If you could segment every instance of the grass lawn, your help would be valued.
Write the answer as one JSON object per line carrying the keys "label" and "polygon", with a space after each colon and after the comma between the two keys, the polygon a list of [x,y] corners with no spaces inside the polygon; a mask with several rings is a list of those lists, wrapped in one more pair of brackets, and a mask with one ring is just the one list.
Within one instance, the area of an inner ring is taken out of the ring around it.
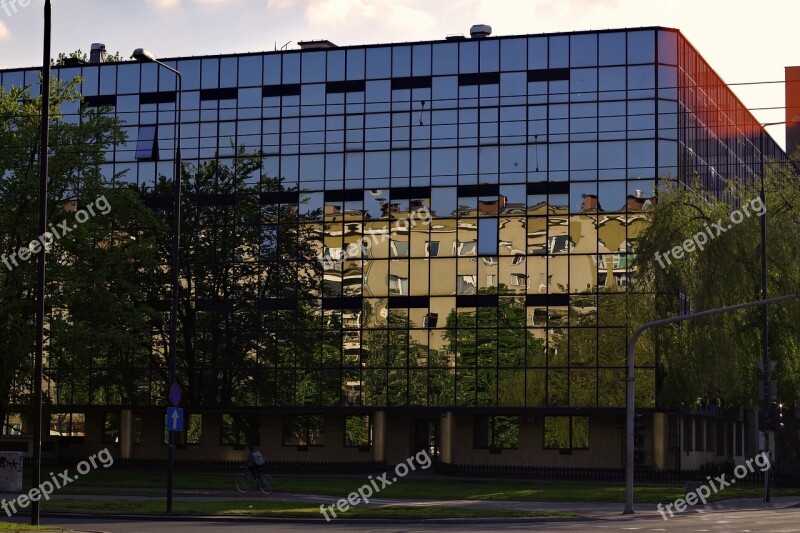
{"label": "grass lawn", "polygon": [[[533,480],[464,479],[443,477],[428,479],[407,478],[384,489],[376,497],[387,498],[458,499],[581,502],[625,502],[625,486],[621,483],[566,482]],[[126,488],[165,488],[167,475],[160,473],[109,472],[93,472],[62,490],[61,494],[95,492],[88,487],[103,487],[106,494],[134,494]],[[340,498],[357,489],[368,481],[366,476],[275,476],[277,491],[325,495]],[[200,474],[177,472],[175,478],[175,489],[213,489],[232,490],[234,473],[226,474]],[[636,485],[634,495],[635,501],[656,503],[673,500],[683,496],[683,487],[676,485]],[[714,500],[745,497],[761,497],[762,487],[738,485],[726,488],[709,499]],[[772,488],[772,496],[800,496],[800,488]]]}
{"label": "grass lawn", "polygon": [[[283,502],[272,500],[254,499],[250,500],[209,502],[174,502],[173,511],[177,514],[240,516],[323,518],[319,507],[305,502]],[[337,515],[349,518],[486,518],[581,517],[574,513],[554,511],[520,511],[465,509],[452,509],[404,506],[390,506],[376,507],[363,505],[350,508],[346,513]],[[103,500],[90,500],[61,498],[43,503],[43,510],[51,512],[81,512],[111,514],[164,514],[164,503],[159,501]]]}
{"label": "grass lawn", "polygon": [[34,526],[23,524],[17,524],[4,522],[0,522],[0,532],[14,532],[45,531],[49,532],[56,531],[63,531],[63,529],[50,526],[46,527],[40,526]]}

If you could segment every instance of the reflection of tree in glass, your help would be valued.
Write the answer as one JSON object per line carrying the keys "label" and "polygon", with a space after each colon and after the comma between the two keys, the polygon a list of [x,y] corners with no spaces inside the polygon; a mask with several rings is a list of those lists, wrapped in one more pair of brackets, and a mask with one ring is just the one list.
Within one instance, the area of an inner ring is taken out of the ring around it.
{"label": "reflection of tree in glass", "polygon": [[482,405],[525,406],[525,370],[511,370],[526,367],[526,353],[536,353],[542,349],[542,341],[534,337],[526,327],[526,307],[524,297],[512,297],[513,292],[502,284],[498,287],[481,289],[480,294],[500,294],[497,307],[480,307],[473,311],[451,311],[447,318],[445,337],[448,351],[455,356],[457,372],[456,404],[461,405]]}
{"label": "reflection of tree in glass", "polygon": [[[239,405],[269,404],[300,405],[320,403],[322,391],[331,389],[322,385],[326,375],[317,369],[334,364],[315,336],[299,332],[321,328],[316,301],[309,298],[319,294],[320,267],[316,262],[318,235],[310,223],[319,213],[301,214],[295,191],[284,188],[281,179],[262,175],[262,157],[248,154],[241,148],[233,160],[207,162],[195,167],[184,167],[184,192],[182,206],[181,275],[183,286],[180,306],[179,371],[188,400],[200,404]],[[172,181],[161,178],[152,194],[153,198],[171,197]],[[165,346],[168,340],[165,320],[159,330]],[[164,256],[168,257],[169,239],[163,239]]]}
{"label": "reflection of tree in glass", "polygon": [[[114,189],[111,184],[123,175],[103,176],[107,150],[126,139],[118,120],[107,113],[108,109],[79,106],[67,121],[60,111],[81,98],[77,90],[81,78],[68,82],[53,80],[50,131],[51,145],[48,187],[48,221],[61,235],[48,249],[47,280],[48,305],[52,311],[45,319],[45,376],[50,382],[44,393],[48,401],[65,404],[109,402],[115,404],[149,400],[146,371],[135,375],[123,370],[131,367],[148,368],[152,333],[150,322],[153,311],[146,303],[147,274],[157,263],[157,252],[153,239],[139,238],[138,231],[154,232],[157,222],[139,200],[135,192],[121,185]],[[42,97],[33,95],[35,88],[0,90],[0,244],[5,264],[0,267],[0,361],[4,370],[0,375],[0,420],[5,421],[9,404],[29,404],[34,330],[37,252],[25,262],[8,258],[38,235],[38,160],[31,155],[38,153]],[[104,195],[112,209],[103,214],[98,210],[84,222],[76,225],[76,214]],[[61,228],[63,224],[72,229],[67,233]]]}
{"label": "reflection of tree in glass", "polygon": [[[376,327],[365,330],[364,335],[365,340],[362,359],[366,370],[363,386],[365,396],[364,405],[377,406],[419,404],[426,404],[428,382],[424,379],[411,379],[410,369],[420,367],[428,356],[428,347],[410,338],[408,329],[417,327],[408,317],[408,310],[392,310],[388,313],[385,322]],[[364,323],[373,323],[372,307],[366,304],[364,310]]]}

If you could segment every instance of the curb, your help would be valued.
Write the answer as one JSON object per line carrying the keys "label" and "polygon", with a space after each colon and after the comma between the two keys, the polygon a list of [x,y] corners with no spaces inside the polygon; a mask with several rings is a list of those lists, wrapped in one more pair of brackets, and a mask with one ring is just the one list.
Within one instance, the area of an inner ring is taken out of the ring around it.
{"label": "curb", "polygon": [[[323,518],[261,517],[200,515],[184,515],[112,514],[52,512],[54,513],[41,513],[48,518],[83,518],[93,520],[110,519],[132,521],[163,521],[180,522],[203,521],[215,522],[260,523],[323,524],[328,523]],[[506,523],[568,522],[575,521],[592,521],[596,518],[583,517],[539,517],[457,518],[404,519],[390,518],[338,518],[330,522],[346,524],[377,525],[386,525],[396,523],[424,525],[438,524],[443,525],[461,525],[479,523],[483,524]],[[101,531],[85,531],[67,530],[79,533],[104,533]],[[29,516],[31,513],[18,513],[17,516]]]}

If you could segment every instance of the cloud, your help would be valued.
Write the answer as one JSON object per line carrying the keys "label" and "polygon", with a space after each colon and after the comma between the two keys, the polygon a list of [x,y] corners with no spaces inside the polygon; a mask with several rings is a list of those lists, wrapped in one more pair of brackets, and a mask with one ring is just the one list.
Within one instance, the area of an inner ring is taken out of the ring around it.
{"label": "cloud", "polygon": [[0,21],[0,40],[7,38],[10,34],[10,32],[2,21]]}
{"label": "cloud", "polygon": [[[181,0],[145,0],[146,3],[156,9],[160,10],[173,8],[180,5]],[[201,4],[223,4],[232,0],[190,0],[191,2]]]}
{"label": "cloud", "polygon": [[298,4],[298,0],[268,0],[267,5],[268,8],[287,9],[291,8]]}
{"label": "cloud", "polygon": [[174,7],[178,4],[179,0],[145,0],[148,5],[153,7],[156,9],[166,9]]}
{"label": "cloud", "polygon": [[178,4],[178,0],[145,0],[147,5],[151,6],[157,9],[164,9],[173,7]]}
{"label": "cloud", "polygon": [[[413,33],[423,33],[430,32],[435,26],[435,19],[425,9],[416,6],[422,4],[417,0],[308,0],[308,6],[306,10],[306,16],[309,23],[314,26],[321,26],[344,23],[351,27],[367,22],[381,24],[409,30]],[[291,2],[295,0],[270,0],[270,3]]]}

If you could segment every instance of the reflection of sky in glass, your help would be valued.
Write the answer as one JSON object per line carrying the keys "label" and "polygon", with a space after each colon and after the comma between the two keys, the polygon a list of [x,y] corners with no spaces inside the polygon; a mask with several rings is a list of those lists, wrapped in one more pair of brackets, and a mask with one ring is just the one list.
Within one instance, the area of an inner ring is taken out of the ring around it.
{"label": "reflection of sky in glass", "polygon": [[482,218],[478,220],[478,255],[483,256],[495,256],[498,252],[498,219],[493,217],[488,218]]}

